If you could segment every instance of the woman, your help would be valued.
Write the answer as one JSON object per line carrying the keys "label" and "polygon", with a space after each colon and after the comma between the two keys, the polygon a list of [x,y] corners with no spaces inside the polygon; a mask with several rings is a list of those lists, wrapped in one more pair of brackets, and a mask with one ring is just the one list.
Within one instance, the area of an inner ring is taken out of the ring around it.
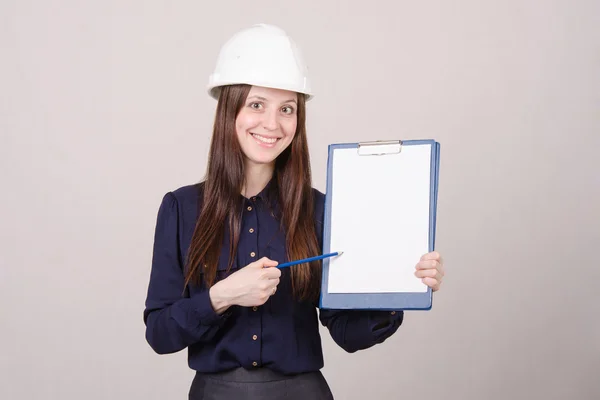
{"label": "woman", "polygon": [[[320,370],[324,364],[318,322],[327,327],[336,343],[349,352],[368,348],[387,339],[397,330],[403,320],[403,312],[339,310],[322,310],[317,314],[321,270],[319,262],[283,269],[273,268],[280,262],[321,254],[324,194],[312,188],[305,124],[305,101],[312,97],[300,51],[281,29],[266,25],[258,25],[234,35],[222,48],[215,73],[210,78],[209,93],[218,100],[206,178],[201,183],[180,188],[165,195],[158,212],[152,267],[144,315],[147,341],[158,354],[168,354],[188,348],[189,366],[197,372],[189,392],[189,399],[333,399]],[[417,260],[415,274],[434,290],[438,290],[443,274],[440,254],[430,253]]]}

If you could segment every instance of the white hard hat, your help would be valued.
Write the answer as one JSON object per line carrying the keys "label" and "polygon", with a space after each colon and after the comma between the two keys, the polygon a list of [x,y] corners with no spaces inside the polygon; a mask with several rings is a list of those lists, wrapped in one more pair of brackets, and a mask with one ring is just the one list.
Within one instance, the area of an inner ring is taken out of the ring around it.
{"label": "white hard hat", "polygon": [[307,101],[313,96],[308,76],[308,69],[299,49],[291,38],[280,28],[272,25],[258,24],[237,33],[224,44],[220,51],[214,72],[210,76],[207,90],[213,98],[218,99],[220,85],[245,84],[287,90],[306,94]]}

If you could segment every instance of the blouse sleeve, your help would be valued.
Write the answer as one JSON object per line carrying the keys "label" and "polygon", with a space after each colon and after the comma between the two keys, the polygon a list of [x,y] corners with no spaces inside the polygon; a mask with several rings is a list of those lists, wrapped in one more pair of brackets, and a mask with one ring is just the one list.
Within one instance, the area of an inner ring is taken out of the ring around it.
{"label": "blouse sleeve", "polygon": [[214,310],[210,302],[209,291],[205,289],[190,297],[184,296],[184,284],[185,280],[180,246],[179,225],[180,227],[178,202],[173,193],[169,192],[164,196],[158,212],[154,241],[152,263],[143,319],[146,326],[146,339],[153,350],[160,354],[174,353],[183,349],[191,344],[210,341],[228,318],[228,313],[218,315]]}
{"label": "blouse sleeve", "polygon": [[321,322],[329,331],[333,339],[341,348],[350,353],[371,347],[375,345],[383,342],[398,330],[403,320],[403,311],[382,311],[360,310],[342,310],[320,309],[319,316]]}
{"label": "blouse sleeve", "polygon": [[[396,332],[403,322],[404,311],[348,310],[319,309],[319,318],[322,324],[327,328],[335,342],[346,351],[351,353],[359,350],[366,349],[375,345],[383,342]],[[319,242],[322,251],[322,245],[324,221],[323,205],[324,205],[324,195],[317,193],[316,204],[316,229]]]}

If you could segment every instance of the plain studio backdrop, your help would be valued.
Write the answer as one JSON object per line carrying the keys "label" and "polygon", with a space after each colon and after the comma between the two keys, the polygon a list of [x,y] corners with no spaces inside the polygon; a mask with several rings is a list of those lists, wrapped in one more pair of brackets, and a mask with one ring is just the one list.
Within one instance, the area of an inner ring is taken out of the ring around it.
{"label": "plain studio backdrop", "polygon": [[299,43],[309,64],[316,96],[308,105],[308,131],[315,187],[324,191],[328,143],[386,139],[437,139],[441,144],[437,248],[445,258],[447,276],[430,312],[408,312],[401,329],[383,345],[348,355],[322,329],[326,376],[337,399],[600,399],[600,303],[598,298],[600,221],[600,3],[596,1],[305,1],[301,2],[99,1],[2,1],[0,5],[0,148],[1,152],[0,389],[1,399],[185,399],[193,373],[187,367],[185,351],[159,357],[145,342],[142,315],[150,268],[156,213],[164,193],[203,178],[216,102],[206,95],[205,86],[221,45],[236,31],[261,22],[282,26]]}

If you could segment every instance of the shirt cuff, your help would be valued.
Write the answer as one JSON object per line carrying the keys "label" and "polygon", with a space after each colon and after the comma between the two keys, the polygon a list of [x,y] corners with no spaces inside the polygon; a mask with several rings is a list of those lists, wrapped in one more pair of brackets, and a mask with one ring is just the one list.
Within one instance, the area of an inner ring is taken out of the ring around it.
{"label": "shirt cuff", "polygon": [[202,325],[214,325],[219,324],[225,321],[231,314],[231,306],[225,312],[221,314],[217,314],[213,308],[211,303],[209,294],[209,290],[204,290],[197,294],[192,297],[193,303],[193,310],[195,314],[199,317],[199,320]]}
{"label": "shirt cuff", "polygon": [[400,311],[390,311],[390,313],[389,313],[393,320],[397,321],[403,319],[404,313],[401,309]]}
{"label": "shirt cuff", "polygon": [[379,332],[384,331],[392,327],[397,327],[402,322],[403,318],[403,311],[376,311],[371,313],[370,318],[371,330],[375,333]]}

